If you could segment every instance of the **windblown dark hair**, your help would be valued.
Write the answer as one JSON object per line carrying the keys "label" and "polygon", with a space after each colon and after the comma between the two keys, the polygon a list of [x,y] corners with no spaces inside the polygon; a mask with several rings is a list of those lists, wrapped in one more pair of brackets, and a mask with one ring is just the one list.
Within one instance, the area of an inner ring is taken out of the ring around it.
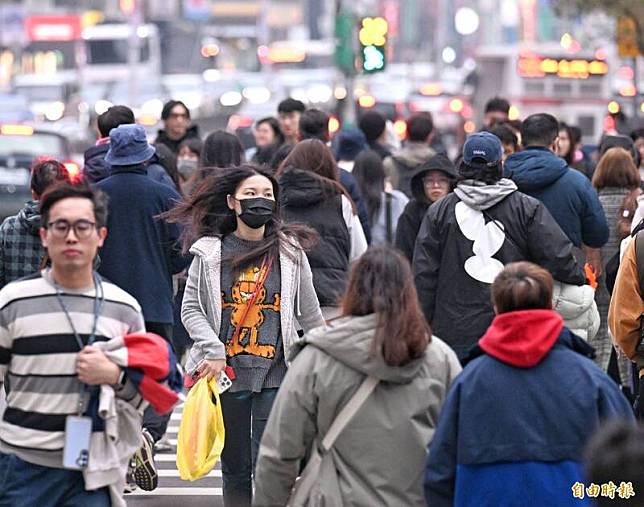
{"label": "windblown dark hair", "polygon": [[341,304],[342,316],[363,316],[376,313],[378,317],[378,327],[374,338],[372,354],[381,355],[387,365],[396,367],[405,365],[416,359],[422,357],[431,338],[431,331],[420,306],[409,262],[403,255],[393,248],[385,246],[372,247],[356,261],[351,270],[348,285]]}
{"label": "windblown dark hair", "polygon": [[[257,175],[265,176],[272,184],[275,201],[279,203],[279,185],[271,173],[262,167],[248,164],[222,169],[218,173],[209,175],[199,184],[188,198],[160,217],[172,223],[183,224],[182,244],[185,253],[195,241],[203,236],[216,236],[223,237],[234,232],[237,228],[236,213],[227,206],[227,195],[234,196],[240,185],[248,178]],[[266,225],[264,240],[261,244],[244,255],[222,260],[222,262],[230,262],[235,272],[245,268],[252,262],[266,254],[278,257],[280,243],[288,243],[293,247],[305,250],[312,248],[317,240],[316,232],[306,226],[295,224],[286,224],[281,221],[278,207],[270,221]]]}
{"label": "windblown dark hair", "polygon": [[352,173],[356,180],[367,208],[369,223],[374,224],[377,222],[381,206],[382,197],[385,187],[385,174],[383,162],[380,156],[374,150],[364,150],[356,158]]}

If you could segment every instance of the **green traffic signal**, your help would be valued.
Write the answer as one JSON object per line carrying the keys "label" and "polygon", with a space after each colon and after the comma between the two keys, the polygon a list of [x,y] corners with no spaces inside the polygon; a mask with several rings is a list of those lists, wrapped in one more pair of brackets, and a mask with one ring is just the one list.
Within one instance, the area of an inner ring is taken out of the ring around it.
{"label": "green traffic signal", "polygon": [[386,66],[386,47],[388,31],[388,23],[383,17],[366,17],[361,20],[358,36],[361,49],[361,53],[362,69],[364,73],[373,73],[383,71]]}
{"label": "green traffic signal", "polygon": [[379,72],[385,69],[386,65],[385,48],[382,46],[367,45],[362,48],[362,64],[363,70],[367,73]]}

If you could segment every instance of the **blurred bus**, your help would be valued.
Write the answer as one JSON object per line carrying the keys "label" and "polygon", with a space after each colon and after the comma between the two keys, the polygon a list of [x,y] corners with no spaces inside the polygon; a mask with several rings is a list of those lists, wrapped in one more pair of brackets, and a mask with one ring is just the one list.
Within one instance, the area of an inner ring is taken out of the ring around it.
{"label": "blurred bus", "polygon": [[152,23],[139,26],[136,31],[135,40],[132,36],[132,27],[127,24],[101,24],[83,29],[82,35],[85,59],[83,67],[83,81],[91,83],[117,81],[129,79],[128,54],[133,40],[138,42],[139,47],[136,71],[140,79],[159,78],[161,74],[161,50],[158,29]]}
{"label": "blurred bus", "polygon": [[610,82],[609,67],[604,54],[583,52],[570,53],[557,44],[539,44],[515,46],[485,46],[478,49],[476,58],[478,83],[475,95],[475,108],[481,117],[485,102],[495,96],[505,97],[512,104],[511,119],[520,119],[535,113],[547,112],[570,124],[580,126],[584,142],[597,142],[603,132],[603,126],[607,105],[610,99]]}
{"label": "blurred bus", "polygon": [[260,62],[265,65],[270,65],[273,70],[280,70],[289,69],[293,70],[316,69],[325,69],[334,67],[334,60],[335,42],[332,40],[284,40],[273,42],[267,46],[260,46],[257,51]]}

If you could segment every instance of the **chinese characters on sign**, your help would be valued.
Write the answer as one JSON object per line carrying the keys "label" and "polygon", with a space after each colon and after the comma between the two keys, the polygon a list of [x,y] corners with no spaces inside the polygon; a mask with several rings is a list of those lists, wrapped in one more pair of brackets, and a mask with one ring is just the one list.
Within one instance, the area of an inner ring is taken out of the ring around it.
{"label": "chinese characters on sign", "polygon": [[635,492],[633,487],[632,482],[621,482],[619,486],[615,486],[615,482],[611,481],[600,486],[593,483],[586,487],[583,483],[577,482],[571,487],[573,496],[574,498],[583,499],[586,495],[590,498],[605,497],[612,499],[616,497],[623,499],[628,499],[635,496]]}

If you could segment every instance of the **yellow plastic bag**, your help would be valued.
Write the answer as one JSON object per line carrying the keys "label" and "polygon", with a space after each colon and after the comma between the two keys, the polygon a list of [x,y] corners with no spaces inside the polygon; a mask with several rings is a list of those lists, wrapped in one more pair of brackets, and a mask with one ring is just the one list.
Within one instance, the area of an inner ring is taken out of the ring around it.
{"label": "yellow plastic bag", "polygon": [[208,382],[206,377],[202,377],[191,389],[186,399],[177,439],[177,454],[176,463],[181,479],[193,481],[204,476],[210,472],[220,457],[225,441],[225,432],[222,411],[216,382],[215,378]]}

